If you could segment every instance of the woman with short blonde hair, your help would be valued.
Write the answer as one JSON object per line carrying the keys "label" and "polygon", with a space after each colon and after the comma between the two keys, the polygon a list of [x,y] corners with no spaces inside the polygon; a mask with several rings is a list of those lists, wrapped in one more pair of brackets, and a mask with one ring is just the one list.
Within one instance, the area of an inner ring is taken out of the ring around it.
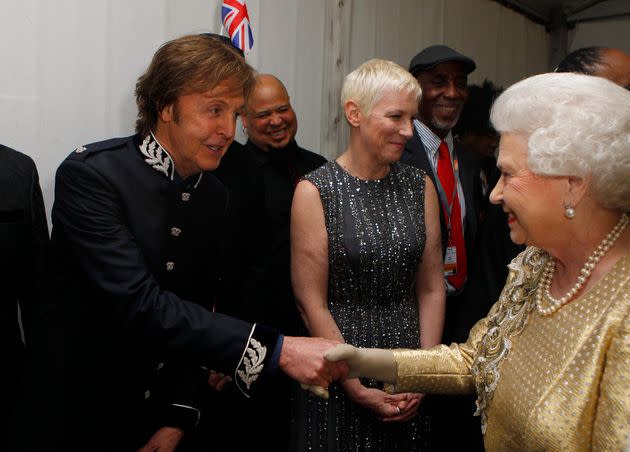
{"label": "woman with short blonde hair", "polygon": [[[416,114],[421,91],[417,81],[401,67],[391,61],[369,60],[347,76],[342,91],[342,106],[350,131],[350,144],[339,157],[309,174],[298,184],[293,201],[291,227],[291,254],[293,287],[303,319],[311,335],[333,339],[363,347],[430,347],[440,342],[444,317],[445,292],[442,273],[440,230],[437,195],[431,181],[423,171],[398,163],[406,142],[412,135],[412,119]],[[295,424],[297,440],[291,450],[336,451],[413,451],[426,450],[428,418],[418,411],[421,394],[409,392],[390,398],[376,381],[354,379],[330,386],[330,400],[302,397],[304,418]]]}

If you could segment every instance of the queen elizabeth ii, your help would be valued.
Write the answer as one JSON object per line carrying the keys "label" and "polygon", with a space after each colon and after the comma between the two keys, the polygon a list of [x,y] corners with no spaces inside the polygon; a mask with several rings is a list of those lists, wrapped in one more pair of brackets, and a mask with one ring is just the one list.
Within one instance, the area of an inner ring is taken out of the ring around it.
{"label": "queen elizabeth ii", "polygon": [[343,344],[328,353],[329,360],[347,360],[353,376],[365,376],[391,383],[391,392],[462,393],[476,392],[486,450],[623,450],[630,442],[630,230],[627,226],[630,207],[630,92],[599,77],[571,74],[542,74],[524,80],[508,88],[496,101],[491,114],[493,124],[501,134],[498,163],[502,176],[491,194],[491,202],[501,205],[507,215],[512,241],[529,245],[509,266],[509,276],[499,299],[486,316],[473,327],[466,343],[437,346],[428,350],[400,350],[362,349]]}

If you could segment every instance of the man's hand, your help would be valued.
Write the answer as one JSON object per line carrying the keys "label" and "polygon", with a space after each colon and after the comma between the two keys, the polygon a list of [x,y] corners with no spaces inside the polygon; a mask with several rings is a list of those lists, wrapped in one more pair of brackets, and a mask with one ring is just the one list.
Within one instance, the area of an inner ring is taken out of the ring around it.
{"label": "man's hand", "polygon": [[208,385],[214,390],[218,392],[222,391],[226,384],[232,382],[232,378],[223,374],[210,369],[208,379]]}
{"label": "man's hand", "polygon": [[345,362],[330,362],[324,359],[324,353],[339,343],[331,340],[320,338],[295,337],[285,336],[283,343],[279,361],[279,366],[287,375],[301,383],[305,387],[315,393],[326,398],[328,385],[336,380],[344,378],[348,375],[348,367]]}
{"label": "man's hand", "polygon": [[184,434],[183,430],[173,427],[162,427],[154,433],[152,437],[149,440],[138,452],[171,452],[175,451]]}

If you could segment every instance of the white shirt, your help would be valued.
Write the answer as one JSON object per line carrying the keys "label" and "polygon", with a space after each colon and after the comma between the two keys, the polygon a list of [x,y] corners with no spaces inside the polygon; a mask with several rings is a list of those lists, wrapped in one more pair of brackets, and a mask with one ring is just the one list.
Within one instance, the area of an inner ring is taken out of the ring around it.
{"label": "white shirt", "polygon": [[[439,155],[438,149],[442,139],[440,138],[430,129],[418,119],[414,119],[413,122],[415,128],[418,133],[427,154],[428,159],[433,169],[434,176],[437,180],[437,170]],[[462,227],[465,236],[465,229],[464,225],[466,209],[465,199],[462,185],[458,174],[455,174],[456,178],[458,198],[459,198],[461,215]],[[449,150],[451,160],[453,163],[454,153],[454,145],[452,133],[450,130],[444,140]]]}
{"label": "white shirt", "polygon": [[[417,119],[413,119],[413,123],[415,128],[418,133],[427,154],[428,159],[431,165],[435,179],[438,179],[437,170],[439,155],[439,146],[442,140],[430,129],[424,124]],[[455,173],[458,197],[459,199],[462,225],[462,229],[465,238],[465,218],[466,208],[464,195],[462,185],[458,173]],[[449,150],[451,162],[453,162],[454,145],[452,134],[450,130],[444,140]],[[449,283],[445,276],[446,296],[456,294],[457,290]]]}

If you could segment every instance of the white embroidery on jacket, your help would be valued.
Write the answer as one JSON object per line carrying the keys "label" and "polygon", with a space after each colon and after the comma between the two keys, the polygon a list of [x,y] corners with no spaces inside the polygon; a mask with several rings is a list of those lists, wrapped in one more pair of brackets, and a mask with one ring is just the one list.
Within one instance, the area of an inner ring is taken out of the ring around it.
{"label": "white embroidery on jacket", "polygon": [[248,391],[250,390],[251,384],[257,380],[262,372],[267,352],[267,347],[262,345],[259,341],[253,338],[253,335],[256,325],[254,325],[250,334],[247,345],[235,372],[235,380],[239,388],[244,395],[249,397],[248,393],[242,389],[240,384],[238,384],[239,380],[243,382]]}
{"label": "white embroidery on jacket", "polygon": [[145,162],[158,171],[162,173],[170,179],[173,180],[174,166],[172,159],[168,153],[159,143],[150,132],[139,147],[141,152],[145,157]]}

